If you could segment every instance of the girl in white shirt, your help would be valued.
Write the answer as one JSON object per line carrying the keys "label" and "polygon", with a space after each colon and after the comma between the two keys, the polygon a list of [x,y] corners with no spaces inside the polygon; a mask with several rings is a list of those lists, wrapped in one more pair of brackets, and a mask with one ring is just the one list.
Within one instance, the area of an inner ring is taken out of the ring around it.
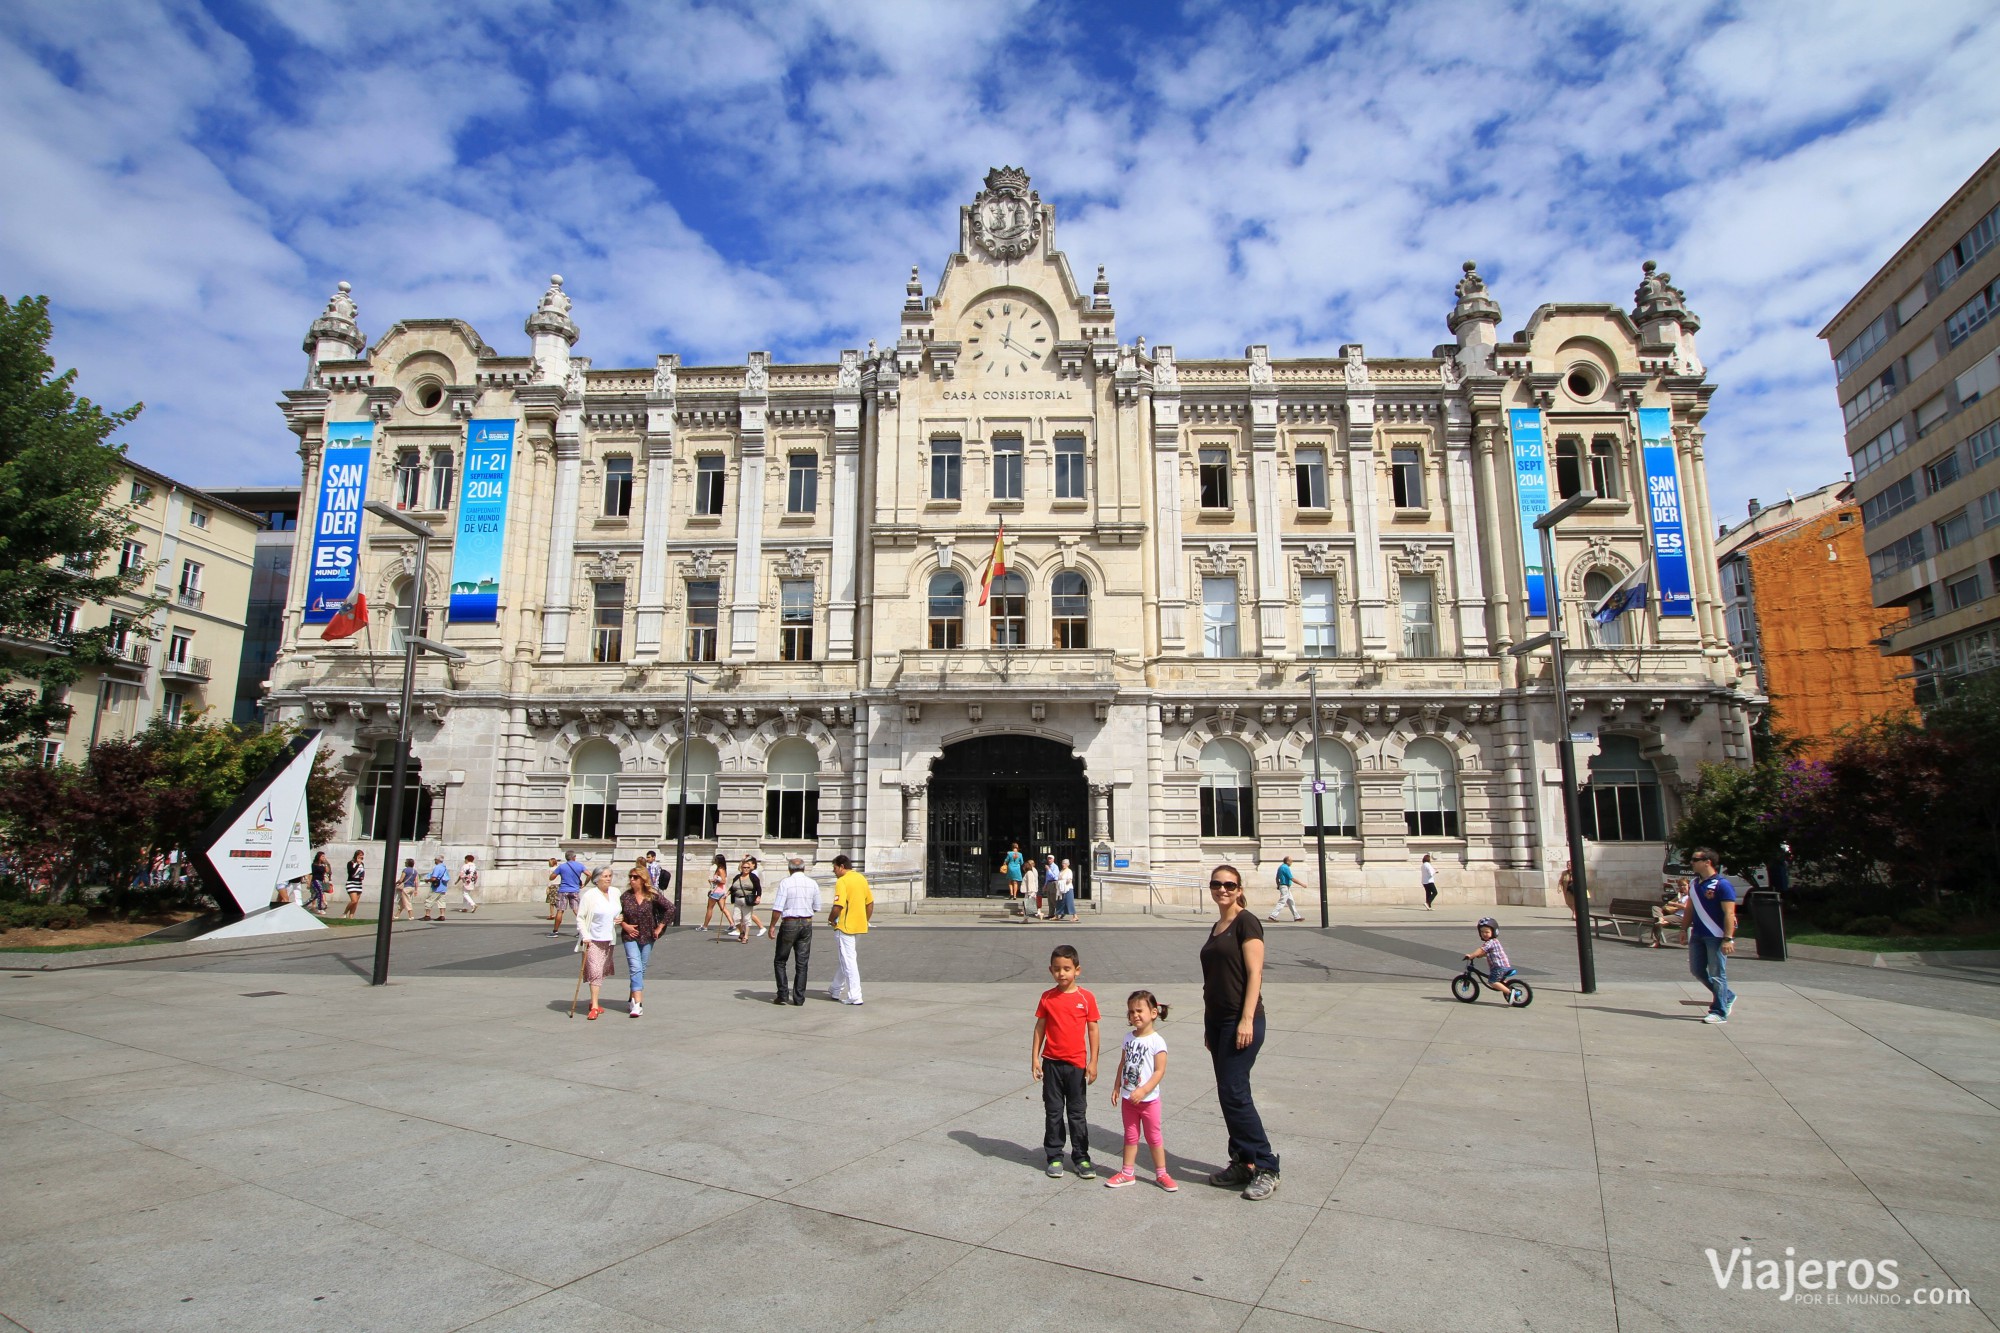
{"label": "girl in white shirt", "polygon": [[464,904],[460,911],[467,913],[475,913],[479,905],[475,895],[478,889],[480,874],[474,854],[467,853],[458,876],[458,883]]}
{"label": "girl in white shirt", "polygon": [[1075,877],[1070,861],[1065,858],[1061,863],[1057,881],[1057,902],[1056,911],[1061,919],[1076,921],[1074,893]]}
{"label": "girl in white shirt", "polygon": [[578,908],[578,948],[583,954],[583,973],[590,992],[590,1007],[587,1017],[593,1021],[601,1016],[600,989],[604,978],[611,972],[619,904],[611,889],[612,875],[609,869],[597,871],[590,887],[581,895]]}
{"label": "girl in white shirt", "polygon": [[1169,1006],[1159,1003],[1151,991],[1139,990],[1128,996],[1128,1020],[1132,1029],[1123,1045],[1114,1090],[1114,1106],[1121,1111],[1125,1134],[1122,1168],[1105,1182],[1110,1189],[1131,1185],[1136,1179],[1134,1170],[1139,1142],[1143,1136],[1150,1144],[1156,1181],[1163,1190],[1176,1193],[1179,1187],[1167,1171],[1161,1124],[1160,1084],[1167,1069],[1167,1043],[1155,1032],[1155,1024],[1167,1017]]}

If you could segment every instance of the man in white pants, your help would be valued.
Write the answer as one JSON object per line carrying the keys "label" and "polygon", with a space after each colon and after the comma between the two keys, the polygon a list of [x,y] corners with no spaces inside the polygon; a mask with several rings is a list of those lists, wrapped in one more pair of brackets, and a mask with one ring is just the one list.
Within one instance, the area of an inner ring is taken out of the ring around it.
{"label": "man in white pants", "polygon": [[853,869],[849,858],[843,853],[835,857],[832,863],[837,875],[829,921],[835,931],[838,954],[836,973],[829,989],[829,998],[847,1004],[860,1005],[864,1002],[857,958],[857,936],[868,931],[874,907],[872,891],[864,875]]}

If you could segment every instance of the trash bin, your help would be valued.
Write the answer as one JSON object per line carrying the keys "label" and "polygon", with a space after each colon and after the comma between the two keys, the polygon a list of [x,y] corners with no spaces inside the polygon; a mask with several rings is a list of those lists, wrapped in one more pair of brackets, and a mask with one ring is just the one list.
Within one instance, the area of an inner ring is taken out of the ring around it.
{"label": "trash bin", "polygon": [[1758,959],[1784,962],[1787,956],[1783,918],[1782,895],[1775,890],[1754,890],[1749,895],[1749,907],[1755,934]]}

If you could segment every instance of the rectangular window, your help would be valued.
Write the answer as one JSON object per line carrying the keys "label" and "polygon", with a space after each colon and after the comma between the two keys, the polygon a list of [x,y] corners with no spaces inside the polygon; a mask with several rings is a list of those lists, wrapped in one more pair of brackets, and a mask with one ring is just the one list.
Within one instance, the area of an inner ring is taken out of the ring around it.
{"label": "rectangular window", "polygon": [[1918,530],[1870,555],[1871,573],[1878,581],[1927,558],[1928,552],[1924,533]]}
{"label": "rectangular window", "polygon": [[2000,388],[2000,357],[1989,355],[1960,374],[1955,378],[1954,385],[1961,410]]}
{"label": "rectangular window", "polygon": [[1297,451],[1295,459],[1295,474],[1297,507],[1302,510],[1323,510],[1327,508],[1327,490],[1325,450],[1321,448],[1302,448]]}
{"label": "rectangular window", "polygon": [[2000,454],[2000,422],[1994,422],[1975,433],[1967,441],[1972,467],[1978,469]]}
{"label": "rectangular window", "polygon": [[1843,403],[1844,424],[1849,428],[1889,399],[1896,391],[1896,371],[1891,367],[1866,383],[1860,391]]}
{"label": "rectangular window", "polygon": [[818,457],[817,453],[790,453],[788,459],[787,511],[791,514],[811,514],[815,512],[817,503]]}
{"label": "rectangular window", "polygon": [[1958,457],[1955,450],[1939,457],[1925,467],[1924,472],[1928,493],[1935,494],[1956,481],[1960,475]]}
{"label": "rectangular window", "polygon": [[52,767],[60,762],[62,751],[62,741],[55,739],[46,739],[42,742],[41,755],[41,764],[45,767]]}
{"label": "rectangular window", "polygon": [[1237,784],[1246,782],[1245,776],[1228,774],[1203,774],[1199,791],[1199,817],[1201,836],[1207,838],[1255,838],[1254,787]]}
{"label": "rectangular window", "polygon": [[1904,386],[1912,385],[1940,359],[1935,338],[1928,338],[1918,343],[1902,360],[1903,373],[1899,380]]}
{"label": "rectangular window", "polygon": [[1059,500],[1082,500],[1086,498],[1085,450],[1083,437],[1076,435],[1057,435],[1054,440],[1055,498]]}
{"label": "rectangular window", "polygon": [[1083,577],[1072,572],[1058,575],[1051,585],[1052,644],[1055,648],[1065,650],[1080,650],[1089,648],[1089,597]]}
{"label": "rectangular window", "polygon": [[173,631],[170,636],[166,664],[177,667],[184,667],[188,665],[191,648],[191,634],[180,631]]}
{"label": "rectangular window", "polygon": [[1933,270],[1937,285],[1941,290],[1952,283],[1964,270],[1975,262],[2000,239],[2000,206],[1995,207],[1961,237],[1947,253],[1935,263]]}
{"label": "rectangular window", "polygon": [[1582,488],[1583,467],[1582,460],[1582,443],[1579,437],[1566,436],[1558,438],[1555,448],[1555,473],[1558,496],[1566,499],[1579,493]]}
{"label": "rectangular window", "polygon": [[699,579],[686,581],[687,623],[687,642],[686,661],[715,661],[717,651],[717,633],[720,581],[716,579]]}
{"label": "rectangular window", "polygon": [[1621,497],[1616,440],[1610,437],[1599,436],[1592,440],[1590,458],[1591,487],[1600,498],[1614,499]]}
{"label": "rectangular window", "polygon": [[809,841],[817,839],[819,793],[814,775],[802,773],[771,774],[767,776],[765,837],[781,841]]}
{"label": "rectangular window", "polygon": [[992,499],[999,501],[1019,501],[1022,497],[1023,451],[1021,436],[1014,435],[994,436],[992,443],[993,465],[993,480]]}
{"label": "rectangular window", "polygon": [[813,582],[808,579],[785,579],[780,584],[781,602],[780,659],[787,661],[807,661],[813,658]]}
{"label": "rectangular window", "polygon": [[708,454],[698,457],[695,493],[695,514],[703,516],[721,516],[724,511],[725,460],[721,455]]}
{"label": "rectangular window", "polygon": [[1403,576],[1399,581],[1403,636],[1403,656],[1413,658],[1437,657],[1437,640],[1435,620],[1433,579],[1428,576]]}
{"label": "rectangular window", "polygon": [[448,450],[437,450],[432,453],[430,470],[430,510],[445,511],[451,508],[456,492],[456,475],[455,456]]}
{"label": "rectangular window", "polygon": [[1898,327],[1908,326],[1916,315],[1928,304],[1929,298],[1926,294],[1924,282],[1919,278],[1898,300],[1895,307],[1896,319]]}
{"label": "rectangular window", "polygon": [[1425,507],[1423,484],[1421,451],[1414,448],[1397,448],[1392,450],[1392,487],[1395,507],[1401,509],[1420,509]]}
{"label": "rectangular window", "polygon": [[592,632],[592,661],[604,663],[622,661],[622,635],[625,600],[625,583],[621,580],[595,582],[594,587],[594,606]]}
{"label": "rectangular window", "polygon": [[1201,448],[1198,453],[1201,508],[1209,510],[1226,510],[1231,508],[1229,452],[1224,448]]}
{"label": "rectangular window", "polygon": [[134,506],[143,507],[149,505],[153,496],[153,491],[150,486],[140,481],[135,480],[131,483],[129,501]]}
{"label": "rectangular window", "polygon": [[203,602],[202,580],[203,568],[201,563],[189,560],[183,562],[177,589],[177,599],[179,603],[192,609],[200,609]]}
{"label": "rectangular window", "polygon": [[396,509],[407,510],[419,508],[422,494],[422,469],[419,455],[414,451],[405,451],[397,455],[394,482],[394,501]]}
{"label": "rectangular window", "polygon": [[1944,394],[1940,392],[1919,406],[1915,414],[1916,435],[1921,439],[1948,415],[1950,409]]}
{"label": "rectangular window", "polygon": [[1843,380],[1887,340],[1890,332],[1890,314],[1886,310],[1858,334],[1838,353],[1835,359],[1837,380]]}
{"label": "rectangular window", "polygon": [[1203,604],[1203,634],[1204,656],[1212,658],[1231,658],[1239,655],[1237,616],[1237,580],[1233,577],[1203,577],[1202,582]]}
{"label": "rectangular window", "polygon": [[2000,278],[1977,292],[1949,316],[1944,324],[1949,346],[1956,347],[1991,319],[1996,305],[2000,303]]}
{"label": "rectangular window", "polygon": [[1305,578],[1301,585],[1302,655],[1311,658],[1334,657],[1338,652],[1337,631],[1335,617],[1335,581],[1330,578]]}
{"label": "rectangular window", "polygon": [[1864,524],[1874,526],[1914,505],[1919,497],[1915,474],[1911,473],[1899,479],[1879,494],[1864,502],[1861,507]]}
{"label": "rectangular window", "polygon": [[187,714],[186,699],[185,693],[180,691],[167,691],[163,696],[162,714],[168,725],[179,725]]}
{"label": "rectangular window", "polygon": [[75,632],[76,607],[72,605],[59,605],[52,617],[50,635],[52,639],[62,641]]}
{"label": "rectangular window", "polygon": [[961,497],[962,443],[956,436],[935,438],[931,442],[930,475],[930,499],[940,501],[958,501]]}
{"label": "rectangular window", "polygon": [[603,516],[614,518],[629,518],[632,502],[634,474],[634,460],[630,457],[612,457],[605,460],[604,471]]}
{"label": "rectangular window", "polygon": [[206,529],[209,525],[209,512],[203,509],[191,508],[189,514],[189,519],[191,526],[197,529]]}
{"label": "rectangular window", "polygon": [[1988,492],[1980,497],[1979,504],[1982,530],[2000,525],[2000,488]]}
{"label": "rectangular window", "polygon": [[119,565],[120,576],[130,574],[142,568],[146,561],[146,545],[141,542],[128,540],[123,543]]}
{"label": "rectangular window", "polygon": [[1027,603],[1025,579],[1017,573],[1010,573],[993,580],[988,603],[989,625],[989,642],[993,647],[1025,647],[1026,609]]}
{"label": "rectangular window", "polygon": [[1855,479],[1866,476],[1908,448],[1909,438],[1906,424],[1899,420],[1854,452],[1853,457]]}
{"label": "rectangular window", "polygon": [[1965,577],[1945,585],[1946,598],[1950,608],[1956,610],[1972,605],[1981,599],[1980,578],[1976,570]]}
{"label": "rectangular window", "polygon": [[1961,510],[1956,513],[1936,523],[1934,527],[1940,552],[1947,550],[1968,540],[1973,533],[1969,516],[1966,510]]}

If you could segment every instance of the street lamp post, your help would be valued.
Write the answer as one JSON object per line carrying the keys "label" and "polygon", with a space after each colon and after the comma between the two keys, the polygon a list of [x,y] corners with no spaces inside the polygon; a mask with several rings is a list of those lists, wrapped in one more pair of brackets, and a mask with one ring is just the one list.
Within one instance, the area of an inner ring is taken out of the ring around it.
{"label": "street lamp post", "polygon": [[453,660],[462,660],[466,654],[419,635],[425,592],[428,545],[433,533],[428,525],[411,519],[387,504],[374,500],[363,506],[368,512],[417,538],[416,570],[413,576],[411,627],[405,638],[397,742],[393,764],[388,823],[371,984],[380,986],[387,983],[394,911],[394,897],[409,758],[415,658],[420,648]]}
{"label": "street lamp post", "polygon": [[1321,764],[1320,735],[1320,713],[1317,695],[1317,666],[1307,669],[1305,674],[1309,684],[1313,742],[1313,792],[1322,930],[1330,928],[1330,916],[1323,806],[1324,786]]}
{"label": "street lamp post", "polygon": [[679,924],[682,902],[686,833],[688,781],[691,751],[690,717],[692,710],[692,685],[697,682],[708,684],[708,680],[690,671],[685,673],[684,700],[681,712],[680,758],[681,774],[678,811],[676,819],[676,857],[673,887],[674,891],[675,921]]}
{"label": "street lamp post", "polygon": [[1554,558],[1553,534],[1557,525],[1598,498],[1593,491],[1579,491],[1534,521],[1540,536],[1544,588],[1549,631],[1517,645],[1509,651],[1520,657],[1543,646],[1550,647],[1557,717],[1557,749],[1561,776],[1566,839],[1571,868],[1580,991],[1590,995],[1597,990],[1590,925],[1587,874],[1577,802],[1577,786],[1566,677],[1565,638],[1561,626],[1561,605]]}

